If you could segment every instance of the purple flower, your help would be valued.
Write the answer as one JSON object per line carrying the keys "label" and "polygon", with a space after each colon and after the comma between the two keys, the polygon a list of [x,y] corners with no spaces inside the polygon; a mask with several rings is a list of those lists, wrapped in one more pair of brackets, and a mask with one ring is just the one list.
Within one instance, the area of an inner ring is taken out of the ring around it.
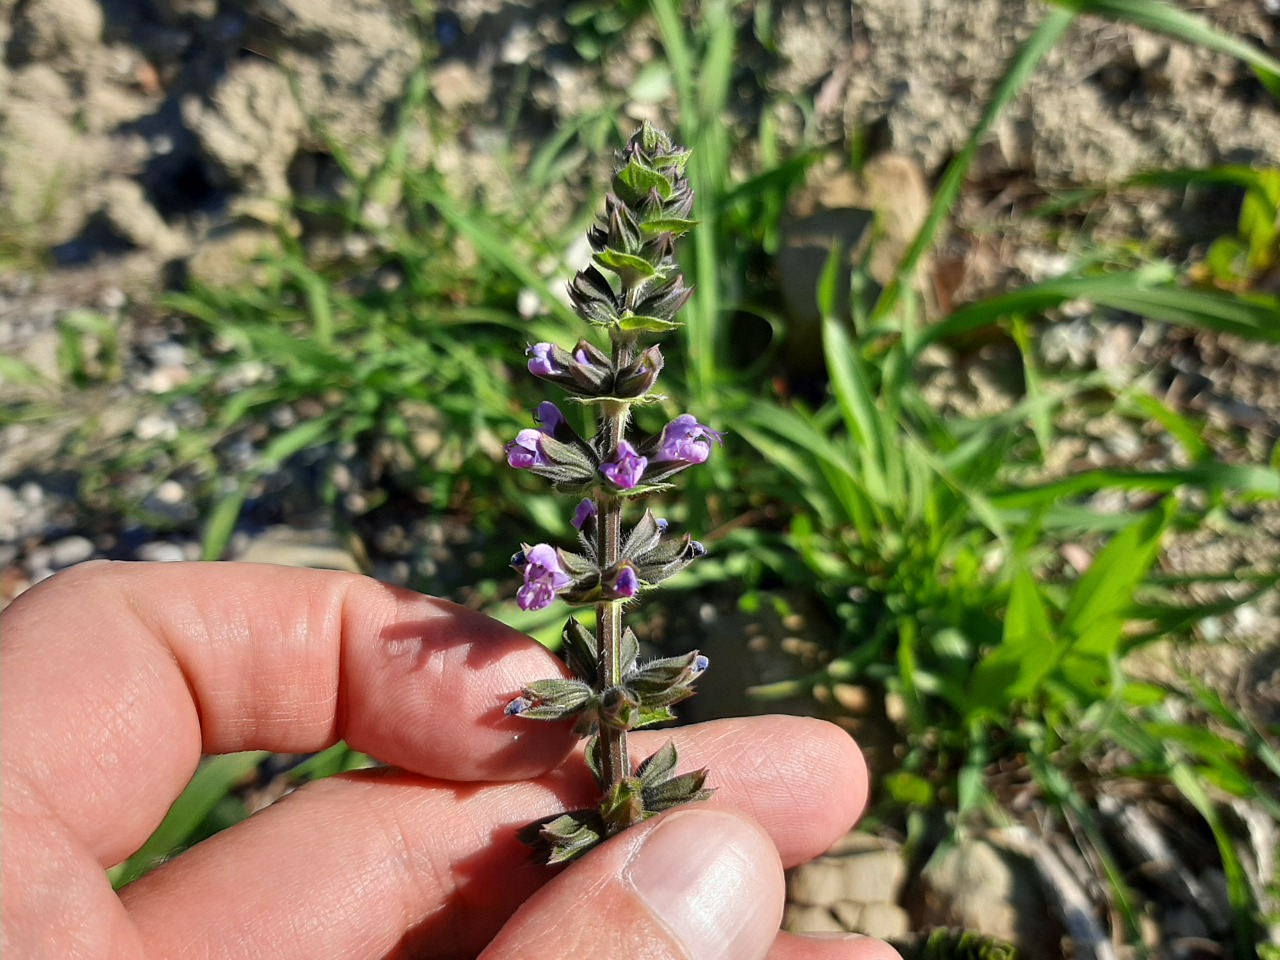
{"label": "purple flower", "polygon": [[653,457],[653,461],[680,461],[691,464],[701,464],[708,458],[710,451],[710,441],[721,443],[723,435],[701,424],[690,414],[682,414],[665,427],[661,436],[658,450]]}
{"label": "purple flower", "polygon": [[577,505],[571,522],[575,529],[581,530],[588,520],[594,517],[597,513],[597,509],[594,501],[588,498],[584,498]]}
{"label": "purple flower", "polygon": [[525,563],[523,568],[524,584],[517,592],[517,603],[522,610],[539,610],[551,604],[557,592],[570,584],[573,580],[564,570],[555,549],[544,542],[524,550]]}
{"label": "purple flower", "polygon": [[539,423],[539,428],[544,434],[554,435],[558,427],[565,422],[565,418],[553,402],[543,401],[536,409],[534,415],[535,422]]}
{"label": "purple flower", "polygon": [[528,363],[528,371],[534,375],[547,376],[554,376],[563,373],[563,369],[555,363],[553,354],[554,348],[553,344],[546,342],[539,342],[528,347],[525,354],[531,357]]}
{"label": "purple flower", "polygon": [[524,697],[519,697],[512,700],[504,709],[505,716],[517,716],[529,709],[532,705],[531,701]]}
{"label": "purple flower", "polygon": [[638,454],[629,442],[624,440],[619,442],[614,458],[601,464],[599,470],[609,480],[620,489],[631,489],[635,487],[648,464],[648,460]]}
{"label": "purple flower", "polygon": [[695,677],[699,675],[706,670],[709,665],[709,661],[706,656],[699,654],[695,658],[690,667],[691,674]]}
{"label": "purple flower", "polygon": [[639,580],[633,568],[629,566],[623,566],[616,578],[611,592],[617,598],[625,599],[635,596],[639,587]]}
{"label": "purple flower", "polygon": [[540,448],[540,440],[543,435],[541,431],[534,429],[520,430],[514,440],[508,443],[505,447],[508,465],[518,469],[526,469],[546,465],[548,461],[543,454]]}

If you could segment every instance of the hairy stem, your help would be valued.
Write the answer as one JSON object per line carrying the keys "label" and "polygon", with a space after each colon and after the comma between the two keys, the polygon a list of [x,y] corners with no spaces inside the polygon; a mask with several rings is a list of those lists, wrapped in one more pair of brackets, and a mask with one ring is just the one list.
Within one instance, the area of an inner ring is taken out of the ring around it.
{"label": "hairy stem", "polygon": [[[602,690],[620,685],[622,678],[621,649],[622,628],[621,615],[622,600],[597,603],[598,673]],[[602,568],[607,568],[618,561],[621,547],[622,499],[602,490],[597,495],[598,524],[597,529],[597,549]],[[632,773],[628,752],[626,731],[602,724],[599,733],[601,767],[605,777],[604,791],[607,795]],[[600,409],[600,435],[607,438],[606,448],[614,450],[624,438],[630,405],[625,403],[604,403]],[[613,363],[615,370],[630,360],[631,344],[617,337],[612,344]]]}

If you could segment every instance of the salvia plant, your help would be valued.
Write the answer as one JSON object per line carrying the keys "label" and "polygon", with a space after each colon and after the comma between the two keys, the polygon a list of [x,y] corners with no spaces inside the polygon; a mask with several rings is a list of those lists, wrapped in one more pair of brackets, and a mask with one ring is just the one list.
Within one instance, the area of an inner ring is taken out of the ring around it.
{"label": "salvia plant", "polygon": [[595,605],[595,633],[571,617],[562,631],[562,652],[572,677],[531,682],[506,706],[506,715],[545,721],[572,721],[576,734],[589,738],[584,755],[601,793],[597,808],[570,811],[529,824],[520,835],[548,864],[572,860],[614,833],[680,803],[707,798],[706,770],[676,775],[677,752],[671,743],[634,766],[628,752],[627,731],[673,719],[672,706],[693,694],[693,683],[708,665],[699,652],[642,662],[635,633],[622,625],[622,606],[704,555],[703,546],[646,508],[628,529],[623,522],[628,505],[670,486],[676,473],[705,461],[722,436],[686,413],[676,417],[655,436],[632,436],[631,408],[664,399],[652,392],[664,362],[659,347],[643,341],[674,329],[676,314],[691,295],[673,257],[676,239],[693,227],[691,190],[684,172],[689,153],[647,122],[619,153],[604,211],[588,234],[595,255],[568,287],[573,307],[585,322],[608,334],[608,353],[582,338],[570,350],[544,341],[528,347],[530,373],[567,391],[571,400],[593,408],[596,433],[583,438],[553,402],[542,402],[533,415],[537,427],[520,431],[506,449],[508,463],[550,480],[557,491],[579,498],[571,522],[578,532],[579,550],[568,550],[545,543],[524,544],[511,563],[524,577],[516,601],[525,610],[541,609],[558,597],[572,605]]}

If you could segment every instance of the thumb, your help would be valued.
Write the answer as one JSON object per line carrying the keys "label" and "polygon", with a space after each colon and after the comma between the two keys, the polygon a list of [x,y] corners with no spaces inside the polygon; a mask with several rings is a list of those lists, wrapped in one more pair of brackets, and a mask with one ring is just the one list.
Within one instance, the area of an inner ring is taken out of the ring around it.
{"label": "thumb", "polygon": [[774,845],[761,828],[743,815],[724,808],[683,807],[630,829],[594,851],[547,884],[512,917],[482,955],[482,960],[504,960],[537,956],[565,958],[643,957],[647,960],[763,960],[779,929],[785,894],[782,867]]}

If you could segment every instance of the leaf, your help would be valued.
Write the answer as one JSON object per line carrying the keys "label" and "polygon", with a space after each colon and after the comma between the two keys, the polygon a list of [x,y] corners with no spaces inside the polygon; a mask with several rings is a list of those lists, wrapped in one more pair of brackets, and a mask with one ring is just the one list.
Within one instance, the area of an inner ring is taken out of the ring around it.
{"label": "leaf", "polygon": [[600,266],[610,270],[629,280],[640,279],[646,279],[655,275],[656,271],[653,265],[642,257],[616,250],[612,248],[607,248],[593,255],[593,261]]}
{"label": "leaf", "polygon": [[1096,276],[1053,279],[961,307],[944,320],[921,331],[911,342],[914,351],[927,344],[982,328],[1008,316],[1046,311],[1068,300],[1082,299],[1140,316],[1197,329],[1234,334],[1262,341],[1280,342],[1280,302],[1272,298],[1247,299],[1233,294],[1185,289],[1163,283],[1153,284],[1148,275],[1136,271]]}
{"label": "leaf", "polygon": [[1054,633],[1034,579],[1026,567],[1020,567],[1014,575],[1005,618],[1001,643],[976,664],[969,687],[969,696],[973,705],[999,715],[1010,701],[1027,699],[1033,696],[1040,683],[1052,668],[1056,659]]}
{"label": "leaf", "polygon": [[615,191],[623,201],[629,204],[635,204],[647,197],[651,191],[656,191],[663,202],[670,200],[674,192],[673,184],[666,176],[640,162],[637,157],[632,157],[627,164],[614,175],[613,185]]}
{"label": "leaf", "polygon": [[658,217],[641,223],[641,229],[645,234],[655,235],[668,232],[676,236],[682,235],[701,223],[701,221],[697,220],[669,217]]}
{"label": "leaf", "polygon": [[617,327],[621,330],[627,332],[638,332],[663,333],[675,329],[681,325],[676,322],[655,317],[627,314],[620,316],[617,320]]}
{"label": "leaf", "polygon": [[1085,654],[1094,657],[1108,657],[1115,653],[1120,643],[1122,623],[1135,591],[1154,561],[1162,536],[1176,506],[1172,498],[1166,498],[1160,506],[1115,535],[1094,559],[1088,570],[1073,586],[1060,627],[1072,647],[1066,656]]}

